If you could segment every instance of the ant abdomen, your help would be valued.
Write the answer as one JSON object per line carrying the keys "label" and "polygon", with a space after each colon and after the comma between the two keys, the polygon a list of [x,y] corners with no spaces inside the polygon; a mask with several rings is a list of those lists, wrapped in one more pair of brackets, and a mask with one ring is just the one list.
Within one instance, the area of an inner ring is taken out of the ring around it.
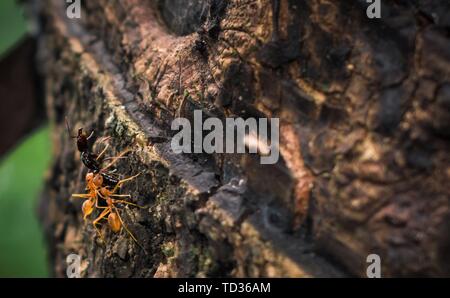
{"label": "ant abdomen", "polygon": [[82,152],[81,153],[81,159],[84,165],[89,169],[95,172],[101,171],[100,170],[100,166],[97,160],[96,161],[96,156],[88,151],[84,151]]}
{"label": "ant abdomen", "polygon": [[108,222],[110,227],[112,231],[116,233],[120,231],[121,227],[121,223],[119,218],[116,213],[113,212],[109,214],[108,218]]}
{"label": "ant abdomen", "polygon": [[94,202],[92,200],[88,199],[83,203],[82,208],[83,218],[85,219],[93,212],[94,208]]}
{"label": "ant abdomen", "polygon": [[103,178],[103,184],[110,187],[114,187],[118,184],[119,180],[106,173],[101,173],[101,174]]}

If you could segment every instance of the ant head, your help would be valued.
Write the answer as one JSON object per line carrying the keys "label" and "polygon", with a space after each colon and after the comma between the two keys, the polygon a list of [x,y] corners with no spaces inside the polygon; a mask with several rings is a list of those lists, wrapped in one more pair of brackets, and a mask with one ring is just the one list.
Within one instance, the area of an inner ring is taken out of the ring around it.
{"label": "ant head", "polygon": [[82,127],[78,129],[78,132],[76,136],[71,135],[71,131],[69,123],[67,117],[65,118],[67,130],[71,138],[76,139],[77,139],[77,147],[79,152],[83,152],[88,150],[88,140],[90,138],[85,135],[87,134],[84,134],[83,129]]}
{"label": "ant head", "polygon": [[84,136],[83,129],[82,127],[78,129],[78,133],[77,136],[78,138]]}
{"label": "ant head", "polygon": [[86,178],[86,183],[89,183],[93,181],[94,175],[92,172],[88,172],[86,175],[85,180]]}
{"label": "ant head", "polygon": [[103,176],[100,174],[96,174],[93,178],[93,182],[95,186],[99,188],[102,187],[103,183]]}
{"label": "ant head", "polygon": [[88,150],[88,139],[86,135],[83,131],[83,128],[80,128],[79,127],[77,136],[75,137],[77,140],[77,147],[80,152],[83,152]]}

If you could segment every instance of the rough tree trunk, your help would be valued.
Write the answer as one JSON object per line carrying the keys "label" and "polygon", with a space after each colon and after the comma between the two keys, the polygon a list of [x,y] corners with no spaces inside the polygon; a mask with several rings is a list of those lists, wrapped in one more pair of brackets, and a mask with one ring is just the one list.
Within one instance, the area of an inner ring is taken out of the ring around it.
{"label": "rough tree trunk", "polygon": [[[300,0],[165,1],[103,0],[82,2],[82,19],[67,19],[63,1],[40,1],[34,12],[41,26],[39,36],[39,67],[44,78],[48,114],[53,127],[54,161],[40,206],[40,215],[48,239],[55,276],[65,276],[66,255],[77,252],[82,258],[82,276],[158,277],[173,276],[365,276],[367,255],[374,253],[381,255],[382,276],[448,275],[450,266],[449,164],[450,110],[450,12],[448,1],[383,1],[382,18],[374,21],[366,17],[366,1]],[[122,192],[131,194],[135,203],[150,206],[143,210],[126,207],[122,209],[123,219],[145,249],[137,247],[126,233],[114,234],[104,226],[105,243],[101,243],[90,223],[83,222],[79,199],[70,199],[70,194],[83,192],[85,170],[79,158],[74,141],[68,137],[64,120],[66,115],[72,126],[95,130],[95,137],[111,136],[109,156],[129,147],[134,151],[117,165],[117,172],[125,176],[142,173],[138,178],[123,187]],[[177,116],[191,117],[194,108],[216,117],[280,117],[280,161],[275,165],[260,165],[258,157],[249,154],[181,155],[170,150],[170,122]]]}

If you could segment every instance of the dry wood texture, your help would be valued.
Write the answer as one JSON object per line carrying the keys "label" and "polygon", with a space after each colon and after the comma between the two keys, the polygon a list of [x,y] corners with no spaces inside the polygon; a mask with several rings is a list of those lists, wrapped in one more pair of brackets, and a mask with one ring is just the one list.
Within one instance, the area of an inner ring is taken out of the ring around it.
{"label": "dry wood texture", "polygon": [[[68,19],[62,1],[34,2],[34,13],[41,27],[39,35],[39,66],[44,79],[48,113],[53,126],[54,162],[40,206],[40,214],[49,242],[55,276],[65,276],[65,258],[70,253],[80,253],[83,259],[83,276],[159,277],[172,276],[365,276],[367,255],[373,253],[381,255],[383,276],[439,276],[449,274],[450,219],[449,206],[450,69],[449,4],[445,1],[383,1],[382,18],[374,21],[366,17],[366,1],[288,0],[176,1],[100,0],[83,2],[81,19]],[[104,228],[106,243],[101,244],[91,225],[82,221],[79,202],[69,194],[83,191],[85,170],[65,129],[64,118],[66,114],[74,127],[94,129],[97,137],[111,136],[112,154],[128,147],[134,149],[129,158],[118,163],[118,172],[127,176],[140,172],[141,176],[123,187],[123,192],[132,194],[134,202],[150,206],[144,209],[123,208],[124,220],[143,245],[143,251],[123,232],[117,236]],[[170,123],[177,116],[191,117],[195,108],[215,117],[280,117],[280,161],[275,165],[259,165],[259,158],[248,154],[180,155],[170,150]]]}

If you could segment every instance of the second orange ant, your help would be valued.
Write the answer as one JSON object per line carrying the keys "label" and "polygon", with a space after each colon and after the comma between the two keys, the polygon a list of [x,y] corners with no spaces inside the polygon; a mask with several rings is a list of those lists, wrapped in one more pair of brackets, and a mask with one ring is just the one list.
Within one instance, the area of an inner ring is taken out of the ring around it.
{"label": "second orange ant", "polygon": [[130,198],[131,196],[127,194],[127,195],[116,194],[117,190],[121,187],[122,184],[135,178],[140,175],[139,174],[119,181],[119,183],[111,190],[105,186],[101,187],[99,191],[99,196],[106,201],[106,207],[99,206],[95,206],[100,209],[104,209],[101,213],[93,222],[93,224],[97,231],[99,232],[96,225],[103,219],[107,218],[108,223],[112,231],[116,233],[119,232],[122,226],[136,243],[139,244],[136,238],[127,227],[124,223],[119,213],[118,206],[117,208],[116,204],[125,204],[140,208],[146,208],[122,199],[117,199],[115,198],[125,197]]}

